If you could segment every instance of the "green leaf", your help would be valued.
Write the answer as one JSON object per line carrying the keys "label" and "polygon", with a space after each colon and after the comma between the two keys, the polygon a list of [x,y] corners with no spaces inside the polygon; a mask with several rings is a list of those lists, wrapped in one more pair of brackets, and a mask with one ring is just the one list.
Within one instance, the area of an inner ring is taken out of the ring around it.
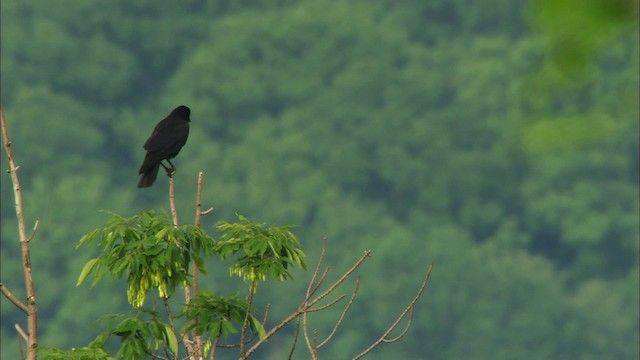
{"label": "green leaf", "polygon": [[250,318],[252,322],[253,325],[258,333],[260,339],[264,339],[266,336],[266,332],[263,326],[255,317],[251,316]]}
{"label": "green leaf", "polygon": [[236,329],[231,322],[227,321],[223,321],[219,324],[221,324],[221,328],[223,336],[226,337],[230,334],[236,333],[237,331]]}
{"label": "green leaf", "polygon": [[89,274],[93,269],[96,263],[98,262],[99,258],[96,258],[89,260],[85,265],[82,270],[76,285],[77,286],[81,285]]}
{"label": "green leaf", "polygon": [[165,329],[165,333],[167,338],[169,348],[174,354],[178,354],[178,344],[176,336],[169,325],[165,323],[164,325]]}

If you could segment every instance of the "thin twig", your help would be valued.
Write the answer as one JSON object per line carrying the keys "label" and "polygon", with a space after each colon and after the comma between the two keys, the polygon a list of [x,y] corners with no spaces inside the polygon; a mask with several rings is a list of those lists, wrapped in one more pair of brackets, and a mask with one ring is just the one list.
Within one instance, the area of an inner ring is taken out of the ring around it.
{"label": "thin twig", "polygon": [[221,332],[219,331],[212,344],[210,358],[210,360],[215,360],[215,352],[218,347],[219,339],[220,341]]}
{"label": "thin twig", "polygon": [[[240,347],[240,343],[231,343],[229,344],[219,344],[218,347],[221,348],[238,348]],[[254,333],[251,338],[250,338],[243,342],[245,346],[249,344],[255,340],[257,336],[257,333]]]}
{"label": "thin twig", "polygon": [[29,314],[29,309],[26,304],[25,304],[18,299],[3,283],[0,283],[0,290],[4,296],[8,299],[20,309],[27,315]]}
{"label": "thin twig", "polygon": [[168,298],[162,297],[162,298],[166,313],[167,313],[171,329],[174,333],[175,334],[176,333],[175,329],[173,316],[170,308],[168,302]]}
{"label": "thin twig", "polygon": [[268,315],[270,308],[270,304],[267,304],[265,310],[265,314],[264,312],[262,324],[266,324],[268,316]]}
{"label": "thin twig", "polygon": [[330,270],[330,267],[326,267],[322,274],[318,280],[316,284],[311,290],[306,300],[313,296],[323,283]]}
{"label": "thin twig", "polygon": [[28,336],[26,332],[24,331],[20,325],[16,323],[15,326],[16,329],[18,333],[21,337],[23,339],[26,341],[28,341]]}
{"label": "thin twig", "polygon": [[[306,295],[305,301],[309,299],[311,297],[313,293],[312,291],[312,287],[319,272],[322,262],[323,261],[326,249],[326,239],[323,239],[322,247],[320,257],[319,255],[318,263],[314,272],[312,278],[309,283]],[[326,271],[325,269],[325,273],[328,271],[328,267]],[[314,290],[313,291],[317,290],[317,286]]]}
{"label": "thin twig", "polygon": [[361,258],[348,270],[344,273],[340,279],[339,279],[328,289],[309,303],[309,307],[313,306],[316,303],[321,300],[325,297],[330,293],[352,274],[355,269],[359,267],[365,259],[371,256],[371,250],[366,250]]}
{"label": "thin twig", "polygon": [[318,355],[317,351],[318,349],[317,345],[318,333],[317,329],[314,329],[313,340],[313,345],[312,360],[316,360],[318,359]]}
{"label": "thin twig", "polygon": [[288,357],[288,360],[291,360],[296,347],[297,341],[299,335],[300,319],[298,316],[296,319],[295,326],[293,343]]}
{"label": "thin twig", "polygon": [[291,314],[274,327],[269,331],[268,331],[263,339],[261,339],[245,352],[245,358],[248,358],[251,354],[257,350],[257,348],[267,341],[268,339],[276,333],[283,327],[304,312],[302,309],[298,309]]}
{"label": "thin twig", "polygon": [[257,280],[254,278],[250,286],[247,297],[247,308],[244,321],[242,327],[241,331],[240,352],[240,358],[243,359],[245,358],[244,353],[244,348],[245,344],[244,342],[246,330],[249,322],[250,313],[252,305],[253,297],[255,290]]}
{"label": "thin twig", "polygon": [[311,354],[313,359],[317,359],[317,350],[327,342],[332,337],[343,320],[354,299],[359,287],[359,276],[356,279],[356,287],[348,303],[327,338],[319,344],[317,344],[317,335],[318,337],[317,329],[314,329],[313,345],[310,344],[307,327],[307,313],[322,311],[334,305],[347,296],[343,294],[329,303],[315,308],[308,307],[303,314],[303,332],[307,346]]}
{"label": "thin twig", "polygon": [[340,296],[329,303],[315,308],[308,308],[304,311],[307,313],[317,312],[322,311],[332,306],[338,302],[346,297],[346,295],[342,294]]}
{"label": "thin twig", "polygon": [[389,340],[397,341],[404,335],[408,329],[408,326],[399,336],[392,339],[388,339],[387,337],[397,326],[403,319],[409,311],[413,312],[413,308],[418,299],[420,298],[428,282],[434,263],[431,263],[421,285],[421,286],[415,296],[409,304],[404,310],[398,317],[394,323],[389,327],[381,337],[362,352],[352,359],[355,360],[362,358],[372,350],[383,342],[393,342]]}
{"label": "thin twig", "polygon": [[[245,352],[245,358],[247,358],[271,337],[287,324],[301,315],[305,314],[310,308],[329,294],[349,276],[356,268],[360,266],[367,257],[371,256],[371,253],[368,249],[361,258],[346,272],[326,291],[314,299],[308,302],[306,301],[295,311],[266,333],[265,337],[261,339]],[[319,272],[319,266],[318,266],[311,281],[313,282]],[[309,293],[311,290],[312,284],[311,282],[308,288]],[[304,322],[304,315],[303,320]]]}
{"label": "thin twig", "polygon": [[0,120],[5,150],[9,164],[9,171],[12,181],[14,192],[16,213],[18,222],[22,259],[23,270],[27,297],[28,319],[28,360],[35,360],[37,356],[37,311],[35,289],[32,274],[32,267],[30,257],[29,238],[27,237],[24,218],[21,191],[19,180],[17,173],[17,167],[14,160],[7,128],[2,105],[0,105]]}
{"label": "thin twig", "polygon": [[21,359],[24,360],[25,358],[25,354],[24,350],[23,341],[28,341],[28,337],[27,336],[24,332],[20,325],[16,323],[15,327],[17,331],[17,336],[19,348],[21,356]]}
{"label": "thin twig", "polygon": [[408,331],[412,323],[413,315],[415,307],[411,306],[409,313],[409,318],[406,325],[404,330],[397,336],[393,338],[387,339],[388,338],[383,339],[383,342],[388,343],[392,343],[397,341],[401,339]]}
{"label": "thin twig", "polygon": [[[303,320],[302,321],[303,336],[305,340],[305,342],[309,351],[313,358],[313,356],[314,350],[309,337],[307,323],[307,313],[305,310],[302,315]],[[305,307],[308,308],[308,304],[305,304]]]}
{"label": "thin twig", "polygon": [[[329,267],[325,268],[320,278],[316,284],[316,279],[318,275],[325,255],[326,249],[326,239],[323,239],[322,247],[321,251],[316,268],[310,281],[307,289],[306,296],[301,307],[306,310],[310,308],[309,302],[310,298],[314,295],[325,279],[329,271]],[[307,311],[303,311],[302,316],[303,320],[302,321],[303,336],[309,350],[312,355],[313,351],[310,341],[308,333],[307,320]],[[341,300],[339,298],[337,301]]]}
{"label": "thin twig", "polygon": [[[166,313],[167,313],[170,326],[171,329],[174,335],[178,334],[176,331],[174,323],[174,318],[172,313],[168,302],[168,298],[162,297],[163,304],[165,308]],[[183,334],[181,337],[181,341],[187,346],[187,344],[188,338]],[[167,344],[164,344],[166,354],[168,351]],[[176,359],[178,355],[176,352],[175,357]]]}
{"label": "thin twig", "polygon": [[166,360],[170,359],[167,357],[165,357],[151,353],[150,356],[155,359]]}
{"label": "thin twig", "polygon": [[325,340],[318,344],[317,348],[324,346],[333,336],[337,330],[340,325],[343,321],[355,298],[359,289],[360,279],[359,281],[359,275],[356,279],[356,283],[355,288],[350,299],[342,313],[340,317],[334,326],[332,330]]}
{"label": "thin twig", "polygon": [[27,240],[27,242],[30,242],[34,237],[37,231],[39,223],[39,220],[36,220],[34,227],[31,234]]}

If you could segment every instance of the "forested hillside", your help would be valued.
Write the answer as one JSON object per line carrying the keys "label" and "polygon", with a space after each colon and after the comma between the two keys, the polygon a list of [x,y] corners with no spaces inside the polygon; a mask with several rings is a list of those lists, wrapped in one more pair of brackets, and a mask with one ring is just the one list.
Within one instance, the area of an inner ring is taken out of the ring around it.
{"label": "forested hillside", "polygon": [[[334,342],[319,354],[324,359],[348,359],[381,334],[415,292],[429,263],[437,263],[425,294],[416,307],[412,327],[403,341],[374,350],[369,359],[638,359],[639,355],[638,34],[637,1],[411,0],[150,1],[65,1],[2,1],[1,97],[20,174],[28,228],[39,219],[39,229],[31,245],[39,314],[40,344],[67,348],[84,346],[101,331],[93,322],[105,314],[127,311],[124,284],[74,287],[83,264],[94,255],[89,248],[75,249],[80,237],[105,222],[104,208],[128,216],[146,209],[168,209],[167,179],[162,173],[150,189],[136,189],[144,142],[157,122],[180,104],[191,107],[190,139],[176,160],[176,196],[181,223],[193,222],[197,172],[205,172],[203,206],[217,209],[202,222],[213,235],[216,220],[232,220],[237,212],[259,222],[293,224],[311,265],[315,265],[323,238],[327,238],[327,263],[338,274],[369,248],[374,256],[359,270],[363,281],[357,301]],[[24,298],[13,193],[2,154],[1,281]],[[293,282],[269,282],[259,290],[272,305],[273,320],[299,305],[311,274],[297,271]],[[15,322],[24,322],[24,315],[3,297],[1,301],[1,358],[19,359]],[[212,262],[209,277],[201,281],[216,291],[235,291],[226,269]],[[286,359],[291,342],[284,336],[273,342],[264,359]],[[312,319],[321,331],[330,331],[334,318],[326,315]]]}

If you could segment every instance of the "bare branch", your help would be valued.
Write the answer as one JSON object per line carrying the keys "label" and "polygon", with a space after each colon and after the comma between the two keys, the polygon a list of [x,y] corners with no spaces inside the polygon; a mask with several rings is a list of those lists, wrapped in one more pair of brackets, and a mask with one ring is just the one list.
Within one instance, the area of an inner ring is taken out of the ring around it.
{"label": "bare branch", "polygon": [[29,308],[14,295],[13,294],[3,283],[0,283],[0,290],[4,296],[8,299],[15,305],[19,308],[27,315],[29,314]]}
{"label": "bare branch", "polygon": [[[308,300],[317,289],[317,286],[312,292],[312,287],[319,272],[322,262],[323,261],[326,249],[326,239],[323,239],[322,248],[318,263],[315,270],[311,280],[310,280],[306,295],[305,301]],[[323,276],[319,282],[320,284],[322,281],[323,278],[324,280],[324,274]],[[325,276],[328,269],[328,267],[325,271]]]}
{"label": "bare branch", "polygon": [[409,318],[406,325],[404,330],[397,336],[393,338],[387,339],[383,339],[383,342],[387,343],[391,343],[395,342],[399,340],[406,334],[410,327],[412,323],[413,318],[414,308],[412,305],[409,312]]}
{"label": "bare branch", "polygon": [[[175,190],[174,182],[173,173],[166,173],[169,177],[169,196],[170,206],[174,228],[178,226],[178,219],[176,207],[175,202]],[[186,349],[189,358],[194,359],[198,358],[196,351],[194,347],[194,341],[192,341],[187,332],[180,334]],[[192,298],[191,293],[191,289],[188,285],[184,287],[185,297],[185,303],[189,304]],[[177,239],[175,243],[178,243]]]}
{"label": "bare branch", "polygon": [[320,277],[316,284],[311,290],[308,296],[305,300],[306,301],[315,294],[318,289],[322,284],[324,281],[330,270],[330,267],[326,267],[323,273]]}
{"label": "bare branch", "polygon": [[356,277],[356,283],[355,288],[350,299],[342,313],[340,317],[334,326],[332,330],[325,340],[318,344],[317,348],[319,348],[325,345],[333,336],[344,319],[354,300],[356,296],[359,289],[359,286],[360,282],[359,277]]}
{"label": "bare branch", "polygon": [[292,345],[288,358],[288,360],[291,360],[296,347],[297,341],[299,334],[300,322],[300,318],[298,317],[297,316],[295,326],[294,337]]}
{"label": "bare branch", "polygon": [[361,265],[363,261],[367,258],[371,256],[371,250],[366,250],[361,258],[348,270],[343,274],[341,278],[336,281],[332,286],[323,293],[310,302],[308,305],[310,307],[312,306],[332,292]]}
{"label": "bare branch", "polygon": [[[217,346],[220,348],[238,348],[240,347],[240,343],[231,343],[229,344],[221,344]],[[257,336],[257,334],[253,334],[252,337],[244,342],[244,345],[248,345],[249,344],[255,340]],[[244,358],[248,358],[248,356],[247,356]]]}
{"label": "bare branch", "polygon": [[221,332],[219,332],[215,338],[215,339],[212,344],[210,358],[210,360],[215,360],[215,352],[218,347],[219,339],[220,341]]}
{"label": "bare branch", "polygon": [[28,341],[28,336],[26,332],[24,331],[20,325],[16,323],[15,326],[15,328],[20,336],[20,337],[26,341]]}
{"label": "bare branch", "polygon": [[[200,227],[201,223],[201,201],[203,178],[204,174],[202,171],[198,173],[197,191],[196,202],[196,213],[194,223],[195,226]],[[197,265],[195,261],[193,261],[193,266],[192,270],[193,274],[192,281],[192,292],[196,297],[198,290],[198,270]],[[196,344],[196,350],[199,354],[203,352],[203,348],[202,337],[194,327],[192,334]],[[194,321],[197,323],[199,322],[199,317],[196,317]]]}
{"label": "bare branch", "polygon": [[178,219],[176,207],[175,202],[174,179],[173,176],[168,173],[169,179],[169,192],[170,208],[173,221],[174,227],[178,227]]}
{"label": "bare branch", "polygon": [[213,209],[215,208],[211,207],[207,209],[208,210],[202,211],[199,213],[202,215],[207,215],[215,210]]}
{"label": "bare branch", "polygon": [[171,329],[174,333],[175,334],[176,333],[175,329],[173,316],[168,303],[168,298],[162,297],[162,298],[166,313],[167,313]]}
{"label": "bare branch", "polygon": [[302,309],[298,309],[266,333],[265,337],[257,342],[250,348],[245,352],[245,358],[248,358],[251,354],[257,350],[257,348],[267,341],[268,339],[276,333],[283,327],[304,312]]}
{"label": "bare branch", "polygon": [[415,296],[409,304],[403,311],[396,320],[379,339],[372,344],[366,349],[352,359],[355,360],[362,358],[372,350],[383,342],[393,342],[398,340],[405,335],[408,329],[411,322],[411,318],[408,325],[399,336],[391,339],[387,338],[390,333],[394,330],[403,319],[409,311],[412,314],[414,306],[417,301],[421,296],[428,282],[434,263],[431,263],[421,285],[421,286]]}
{"label": "bare branch", "polygon": [[18,334],[17,336],[19,348],[21,356],[21,359],[24,360],[25,358],[25,354],[23,344],[23,340],[28,343],[28,337],[24,331],[20,326],[20,325],[16,323],[15,326],[16,330]]}
{"label": "bare branch", "polygon": [[314,329],[313,340],[313,345],[312,360],[316,360],[318,359],[317,348],[318,350],[317,343],[318,333],[317,329]]}
{"label": "bare branch", "polygon": [[203,172],[199,172],[198,175],[197,189],[196,202],[196,208],[195,223],[194,221],[195,226],[199,227],[201,223],[201,217],[202,213],[201,208],[202,208],[201,199],[202,192],[203,176]]}
{"label": "bare branch", "polygon": [[318,307],[316,308],[307,308],[305,311],[305,313],[309,313],[322,311],[332,306],[338,302],[346,297],[347,296],[343,294],[329,303]]}
{"label": "bare branch", "polygon": [[[307,312],[303,310],[303,320],[302,322],[303,336],[310,354],[311,354],[312,359],[314,359],[314,354],[315,352],[310,340],[308,332],[307,319]],[[306,303],[305,306],[307,306]]]}
{"label": "bare branch", "polygon": [[[304,324],[305,318],[304,314],[308,312],[311,307],[320,301],[334,290],[338,286],[361,265],[366,258],[371,256],[371,250],[366,250],[361,258],[349,269],[326,291],[312,300],[306,299],[299,308],[266,333],[265,337],[261,339],[245,352],[245,358],[247,358],[254,352],[272,336],[287,324],[301,315],[303,315],[303,334],[305,329]],[[313,283],[317,277],[324,252],[324,249],[318,264],[310,283],[306,294],[311,294]],[[310,338],[308,341],[308,333],[306,336],[309,344],[311,343]]]}
{"label": "bare branch", "polygon": [[150,356],[155,359],[166,360],[170,359],[167,357],[165,357],[151,353]]}
{"label": "bare branch", "polygon": [[39,223],[39,220],[36,220],[34,227],[31,234],[27,240],[27,242],[30,242],[34,237],[37,231]]}
{"label": "bare branch", "polygon": [[[316,342],[317,338],[314,338],[314,345],[312,345],[308,335],[307,322],[307,313],[310,311],[311,307],[332,292],[348,277],[359,267],[366,258],[371,256],[371,250],[366,250],[361,258],[335,282],[330,288],[310,302],[307,302],[308,299],[305,300],[303,315],[303,334],[313,360],[317,358],[317,351]],[[344,295],[328,305],[330,306],[345,296]],[[317,333],[316,331],[315,337],[317,337]]]}
{"label": "bare branch", "polygon": [[267,320],[269,309],[270,311],[270,304],[267,304],[265,310],[265,312],[263,318],[262,324],[265,324]]}
{"label": "bare branch", "polygon": [[309,338],[307,324],[307,313],[306,311],[303,315],[303,334],[312,360],[317,360],[317,329],[314,329],[313,339],[313,343]]}
{"label": "bare branch", "polygon": [[240,357],[241,359],[245,358],[244,353],[244,348],[245,342],[244,342],[246,330],[249,322],[250,313],[254,294],[256,289],[256,279],[254,278],[250,286],[247,297],[247,308],[241,331],[240,352]]}
{"label": "bare branch", "polygon": [[9,171],[12,181],[14,192],[16,213],[18,222],[22,259],[23,270],[27,297],[27,305],[28,312],[27,316],[28,320],[28,360],[35,360],[37,356],[37,312],[35,288],[32,276],[32,269],[30,257],[29,238],[27,237],[23,212],[21,190],[17,172],[18,167],[16,166],[11,148],[11,142],[9,138],[2,105],[0,105],[0,126],[1,126],[5,150],[9,164]]}

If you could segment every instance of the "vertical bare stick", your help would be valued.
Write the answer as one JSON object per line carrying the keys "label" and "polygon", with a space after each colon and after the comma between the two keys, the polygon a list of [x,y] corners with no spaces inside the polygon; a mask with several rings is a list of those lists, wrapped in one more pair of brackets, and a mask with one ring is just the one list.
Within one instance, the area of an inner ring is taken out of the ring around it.
{"label": "vertical bare stick", "polygon": [[[201,223],[201,217],[202,213],[201,210],[202,206],[201,201],[202,188],[203,178],[203,172],[199,172],[198,177],[197,189],[196,208],[196,212],[194,224],[196,227],[200,227]],[[193,262],[193,282],[192,280],[193,293],[196,294],[198,289],[198,270],[195,262]]]}
{"label": "vertical bare stick", "polygon": [[23,269],[25,280],[25,286],[27,295],[28,319],[28,360],[36,360],[37,342],[37,312],[35,290],[32,275],[32,269],[30,257],[29,239],[27,235],[24,221],[21,191],[17,171],[18,168],[15,163],[12,152],[2,105],[0,105],[0,118],[5,150],[9,164],[9,172],[11,176],[14,191],[16,212],[19,230]]}
{"label": "vertical bare stick", "polygon": [[170,208],[173,221],[174,227],[178,227],[178,219],[175,201],[174,180],[172,175],[169,175],[169,192]]}
{"label": "vertical bare stick", "polygon": [[[178,227],[178,219],[176,207],[175,203],[175,199],[174,180],[172,175],[169,175],[169,195],[170,205],[173,222],[174,227]],[[187,350],[188,356],[191,359],[195,359],[199,358],[193,345],[193,341],[189,337],[188,333],[181,334],[184,343]],[[189,285],[184,287],[185,295],[185,302],[188,304],[191,300],[191,294]]]}
{"label": "vertical bare stick", "polygon": [[[201,223],[201,218],[202,214],[201,207],[202,209],[201,199],[203,179],[203,173],[202,171],[198,173],[197,191],[196,206],[196,213],[194,222],[195,226],[200,227]],[[198,270],[196,262],[194,260],[193,265],[192,292],[193,296],[197,296],[198,288]],[[193,335],[198,353],[202,353],[203,349],[202,338],[198,332],[194,328]],[[195,318],[195,322],[199,322],[199,318]]]}

